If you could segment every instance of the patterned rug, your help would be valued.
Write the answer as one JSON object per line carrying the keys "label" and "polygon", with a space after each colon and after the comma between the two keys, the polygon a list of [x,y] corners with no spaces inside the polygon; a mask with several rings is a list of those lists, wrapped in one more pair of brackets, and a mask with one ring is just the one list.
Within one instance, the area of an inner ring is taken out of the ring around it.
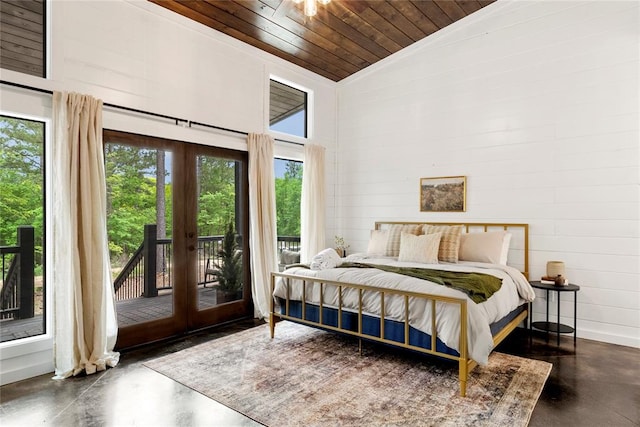
{"label": "patterned rug", "polygon": [[459,396],[458,372],[457,363],[397,350],[385,346],[363,343],[363,356],[358,353],[357,340],[288,322],[279,322],[276,327],[275,339],[270,340],[268,326],[264,325],[218,339],[146,362],[146,366],[267,426],[470,426],[526,426],[551,368],[551,364],[494,352],[490,357],[488,366],[475,368],[470,375],[465,399]]}

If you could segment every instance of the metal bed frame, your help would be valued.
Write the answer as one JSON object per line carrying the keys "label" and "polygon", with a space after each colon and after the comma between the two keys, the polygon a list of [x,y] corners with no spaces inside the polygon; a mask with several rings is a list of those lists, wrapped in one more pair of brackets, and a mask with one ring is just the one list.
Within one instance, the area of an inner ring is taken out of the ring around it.
{"label": "metal bed frame", "polygon": [[[408,349],[458,362],[459,368],[460,396],[465,397],[468,375],[478,363],[468,357],[467,342],[467,299],[390,289],[358,284],[326,280],[292,274],[272,272],[270,283],[271,295],[273,295],[277,278],[283,278],[288,280],[287,293],[284,305],[284,312],[276,312],[275,297],[270,299],[270,335],[274,339],[276,319],[287,320],[358,337],[360,352],[362,347],[362,339],[379,342],[396,347]],[[404,300],[404,321],[397,321],[404,323],[404,343],[385,338],[385,319],[384,310],[379,314],[380,326],[379,337],[363,333],[363,308],[362,301],[364,292],[374,292],[380,297],[381,309],[385,307],[384,303],[386,295],[400,295]],[[437,332],[435,316],[437,303],[459,304],[460,322],[459,355],[447,354],[436,349]],[[431,301],[431,347],[425,348],[410,344],[409,305],[409,298],[419,298]],[[436,223],[414,222],[376,222],[376,230],[393,224],[412,225],[422,224],[437,225],[463,225],[467,232],[475,228],[479,228],[486,232],[494,228],[508,230],[521,229],[524,240],[524,265],[523,274],[528,278],[528,224],[492,223]],[[353,289],[357,291],[359,299],[357,315],[357,331],[343,328],[342,321],[343,306],[342,295],[344,289]],[[326,286],[338,287],[337,327],[323,322],[324,290]],[[523,321],[528,317],[528,306],[493,336],[494,348]],[[290,315],[290,285],[294,280],[302,284],[301,317]],[[306,283],[318,283],[320,290],[320,304],[306,302]],[[307,305],[319,307],[317,322],[306,318],[306,309]]]}

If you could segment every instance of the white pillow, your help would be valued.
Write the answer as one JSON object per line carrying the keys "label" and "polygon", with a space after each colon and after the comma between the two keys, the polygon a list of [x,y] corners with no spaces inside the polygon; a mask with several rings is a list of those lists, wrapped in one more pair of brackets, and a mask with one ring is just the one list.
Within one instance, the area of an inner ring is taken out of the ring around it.
{"label": "white pillow", "polygon": [[371,255],[384,256],[386,251],[388,236],[388,230],[371,230],[369,242],[367,250],[367,255]]}
{"label": "white pillow", "polygon": [[497,231],[493,232],[479,232],[462,234],[460,243],[459,258],[462,261],[472,261],[506,265],[507,261],[510,242],[512,234],[505,231]]}
{"label": "white pillow", "polygon": [[398,261],[407,262],[415,262],[431,264],[438,263],[438,252],[442,233],[435,233],[423,235],[416,235],[402,232],[401,237],[399,255]]}
{"label": "white pillow", "polygon": [[421,225],[417,224],[392,224],[388,230],[387,246],[384,255],[392,257],[398,257],[399,255],[400,244],[401,234],[406,232],[410,234],[419,235],[421,229]]}
{"label": "white pillow", "polygon": [[507,265],[508,259],[508,255],[510,247],[510,242],[512,238],[512,234],[506,231],[504,237],[503,241],[499,264],[506,265]]}
{"label": "white pillow", "polygon": [[334,268],[338,266],[342,263],[342,259],[333,248],[328,248],[323,250],[314,256],[311,261],[310,266],[310,270],[322,270],[327,269]]}

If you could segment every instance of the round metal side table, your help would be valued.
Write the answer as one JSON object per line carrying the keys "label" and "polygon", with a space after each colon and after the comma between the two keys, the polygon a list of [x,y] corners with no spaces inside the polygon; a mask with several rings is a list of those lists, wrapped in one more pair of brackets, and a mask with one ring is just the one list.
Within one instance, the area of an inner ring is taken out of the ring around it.
{"label": "round metal side table", "polygon": [[[557,334],[557,345],[560,345],[560,334],[567,333],[574,333],[574,345],[576,344],[577,310],[577,293],[580,289],[580,285],[570,284],[562,286],[557,286],[553,284],[546,284],[539,281],[530,281],[532,287],[546,291],[546,321],[533,321],[533,317],[532,302],[529,303],[530,316],[529,325],[530,333],[533,328],[545,331],[548,333],[552,332]],[[560,295],[564,292],[574,292],[574,318],[573,327],[560,323]],[[557,292],[557,322],[549,322],[549,292]]]}

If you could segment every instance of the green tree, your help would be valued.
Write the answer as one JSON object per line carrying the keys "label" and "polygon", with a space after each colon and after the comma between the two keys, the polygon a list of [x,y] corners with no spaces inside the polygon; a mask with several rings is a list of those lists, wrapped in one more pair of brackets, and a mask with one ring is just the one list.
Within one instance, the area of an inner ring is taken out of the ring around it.
{"label": "green tree", "polygon": [[235,161],[207,156],[199,156],[197,162],[199,180],[198,199],[198,233],[202,236],[220,235],[224,234],[228,224],[233,222],[235,217],[236,191],[235,175],[237,166]]}
{"label": "green tree", "polygon": [[222,291],[227,291],[232,292],[241,290],[243,285],[242,252],[239,250],[233,224],[231,221],[225,231],[221,249],[218,254],[219,260],[216,264],[216,268],[213,273],[218,283],[218,289]]}
{"label": "green tree", "polygon": [[142,242],[144,225],[157,223],[156,210],[157,199],[156,194],[157,150],[140,148],[133,146],[115,143],[106,143],[105,148],[105,168],[107,184],[107,224],[111,256],[117,264],[127,260],[139,246]]}
{"label": "green tree", "polygon": [[300,236],[300,207],[302,184],[303,163],[295,161],[287,161],[285,168],[284,177],[275,179],[276,205],[277,227],[277,232],[279,236]]}
{"label": "green tree", "polygon": [[44,132],[44,123],[36,121],[0,116],[0,246],[11,246],[17,243],[16,229],[19,225],[30,225],[34,227],[36,247],[36,265],[42,265],[44,220],[43,191],[44,175],[43,170]]}

